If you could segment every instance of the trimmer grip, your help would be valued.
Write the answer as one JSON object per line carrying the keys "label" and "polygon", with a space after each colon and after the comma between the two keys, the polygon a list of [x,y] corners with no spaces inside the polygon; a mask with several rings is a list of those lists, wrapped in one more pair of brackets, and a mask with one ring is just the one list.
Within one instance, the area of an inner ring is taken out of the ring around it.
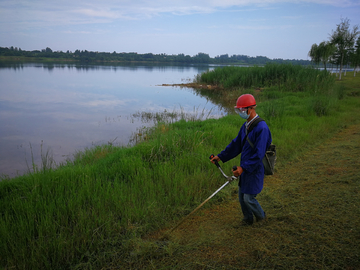
{"label": "trimmer grip", "polygon": [[[219,168],[220,168],[220,166],[218,162],[219,161],[214,161],[216,166]],[[216,156],[213,154],[211,154],[209,158],[210,160],[214,157]]]}
{"label": "trimmer grip", "polygon": [[237,166],[234,165],[232,169],[233,171],[237,170]]}

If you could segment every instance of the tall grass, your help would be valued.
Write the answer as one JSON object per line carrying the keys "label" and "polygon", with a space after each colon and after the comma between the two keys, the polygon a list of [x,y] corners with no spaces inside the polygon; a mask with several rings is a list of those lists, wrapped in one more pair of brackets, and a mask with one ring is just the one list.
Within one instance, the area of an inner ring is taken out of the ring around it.
{"label": "tall grass", "polygon": [[272,64],[268,63],[263,67],[253,66],[255,67],[239,67],[229,66],[215,69],[202,74],[195,79],[200,83],[220,85],[226,88],[256,88],[276,86],[280,91],[289,91],[296,92],[301,91],[324,92],[328,88],[334,84],[335,77],[326,71],[322,71],[309,67],[287,64]]}
{"label": "tall grass", "polygon": [[44,153],[43,145],[43,141],[41,141],[40,148],[40,153],[41,163],[40,168],[35,164],[33,149],[31,143],[29,145],[30,149],[31,163],[31,168],[27,160],[26,161],[29,175],[33,172],[38,172],[42,171],[44,172],[50,170],[55,167],[56,167],[56,164],[53,158],[53,154],[51,149],[49,146],[45,152]]}
{"label": "tall grass", "polygon": [[[147,140],[129,148],[110,145],[98,146],[77,154],[74,160],[55,169],[36,170],[30,174],[12,179],[3,179],[0,184],[0,268],[31,269],[81,269],[100,268],[104,265],[115,260],[136,260],[136,256],[132,257],[134,246],[134,240],[151,231],[161,228],[170,227],[190,212],[222,184],[224,180],[208,158],[211,153],[217,154],[235,137],[243,121],[236,115],[229,115],[220,119],[196,120],[188,121],[184,119],[174,123],[161,123],[151,130],[146,131]],[[282,166],[307,148],[312,147],[341,128],[348,121],[357,121],[353,111],[359,104],[358,98],[348,94],[358,91],[357,87],[343,88],[343,98],[339,99],[331,95],[332,104],[326,113],[317,114],[313,109],[309,109],[315,96],[313,92],[295,91],[274,85],[257,94],[260,101],[257,108],[258,113],[265,118],[272,132],[274,142],[278,147],[278,166]],[[224,170],[230,172],[232,165],[238,164],[239,159],[222,165]],[[227,193],[221,193],[208,204],[221,200]],[[327,93],[335,93],[334,88],[329,88]]]}

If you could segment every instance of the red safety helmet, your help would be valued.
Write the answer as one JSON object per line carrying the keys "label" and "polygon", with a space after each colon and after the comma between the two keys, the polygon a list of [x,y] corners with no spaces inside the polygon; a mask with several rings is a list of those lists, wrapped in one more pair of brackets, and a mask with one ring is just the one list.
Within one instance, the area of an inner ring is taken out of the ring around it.
{"label": "red safety helmet", "polygon": [[245,108],[249,107],[256,106],[256,102],[254,96],[250,94],[242,94],[237,100],[235,108]]}

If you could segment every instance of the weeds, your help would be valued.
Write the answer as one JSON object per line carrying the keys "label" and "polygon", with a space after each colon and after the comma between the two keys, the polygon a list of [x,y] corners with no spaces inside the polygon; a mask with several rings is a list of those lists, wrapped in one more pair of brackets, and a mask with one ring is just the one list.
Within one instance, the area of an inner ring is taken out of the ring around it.
{"label": "weeds", "polygon": [[335,88],[337,99],[342,100],[344,98],[345,94],[345,85],[343,83],[339,83],[341,84],[338,84],[336,88]]}
{"label": "weeds", "polygon": [[213,109],[207,110],[204,107],[201,111],[199,107],[194,107],[192,112],[187,112],[184,108],[180,106],[180,110],[175,110],[175,108],[172,112],[168,112],[165,108],[164,112],[145,112],[147,111],[138,112],[132,115],[133,118],[139,118],[143,122],[147,123],[152,121],[156,124],[163,123],[173,123],[180,120],[192,121],[205,120],[211,118],[211,116]]}
{"label": "weeds", "polygon": [[28,171],[29,174],[34,173],[45,172],[50,170],[54,167],[56,166],[55,162],[53,158],[53,154],[51,149],[49,146],[46,151],[47,152],[43,152],[43,141],[41,141],[40,148],[40,152],[41,166],[39,170],[37,163],[36,165],[32,145],[30,142],[29,144],[31,159],[31,169],[30,167],[27,161],[28,160],[25,160],[27,165]]}
{"label": "weeds", "polygon": [[207,111],[204,107],[201,111],[199,107],[194,107],[192,112],[187,112],[184,108],[180,106],[180,110],[176,110],[174,109],[171,113],[164,109],[164,112],[154,112],[156,113],[148,112],[138,112],[132,115],[132,117],[141,119],[142,122],[146,123],[153,122],[155,126],[151,128],[147,127],[141,127],[132,135],[130,140],[130,144],[136,144],[144,141],[148,141],[150,137],[149,135],[157,130],[163,133],[168,132],[168,124],[174,123],[178,121],[185,121],[187,122],[200,121],[213,118],[212,114],[213,112],[213,108]]}
{"label": "weeds", "polygon": [[325,116],[329,114],[330,110],[330,99],[325,96],[317,96],[313,98],[311,102],[311,107],[312,111],[314,111],[317,116]]}
{"label": "weeds", "polygon": [[314,93],[325,91],[334,84],[335,78],[332,74],[326,71],[321,71],[310,67],[296,66],[289,64],[267,64],[263,67],[227,67],[217,68],[211,71],[209,71],[196,78],[197,82],[210,84],[221,85],[225,88],[240,88],[245,89],[267,87],[276,87],[278,91],[289,91],[298,92],[309,91]]}
{"label": "weeds", "polygon": [[284,106],[282,104],[275,101],[276,102],[271,102],[265,103],[262,109],[263,114],[264,118],[269,120],[272,118],[280,118],[284,116],[285,110]]}

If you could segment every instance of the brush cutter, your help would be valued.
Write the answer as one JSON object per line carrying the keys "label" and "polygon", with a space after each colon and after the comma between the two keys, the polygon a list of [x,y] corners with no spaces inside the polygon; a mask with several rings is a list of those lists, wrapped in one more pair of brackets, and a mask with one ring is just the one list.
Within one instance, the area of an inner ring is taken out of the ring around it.
{"label": "brush cutter", "polygon": [[[195,209],[183,219],[174,227],[167,233],[170,233],[180,226],[183,222],[193,214],[199,209],[208,201],[214,196],[222,189],[228,184],[234,180],[237,180],[238,178],[234,176],[227,176],[223,171],[221,167],[217,161],[215,161],[215,164],[219,169],[222,174],[227,180],[224,184],[209,197],[203,202]],[[233,170],[237,170],[237,166],[233,166]],[[213,153],[210,157],[211,160],[214,156]]]}

